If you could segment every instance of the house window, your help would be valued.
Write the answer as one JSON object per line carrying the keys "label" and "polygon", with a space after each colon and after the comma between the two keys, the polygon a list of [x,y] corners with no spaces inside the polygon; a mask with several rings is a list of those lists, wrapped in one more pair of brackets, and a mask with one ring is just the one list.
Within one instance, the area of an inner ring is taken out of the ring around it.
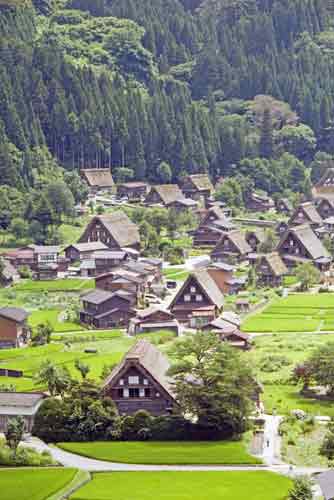
{"label": "house window", "polygon": [[203,301],[203,296],[201,294],[197,294],[196,297],[196,301],[199,302]]}
{"label": "house window", "polygon": [[150,397],[150,389],[149,388],[145,388],[145,397],[148,398]]}
{"label": "house window", "polygon": [[139,398],[139,388],[130,388],[129,391],[129,397],[132,398]]}
{"label": "house window", "polygon": [[192,293],[196,293],[196,287],[192,286],[190,289],[191,294]]}
{"label": "house window", "polygon": [[128,398],[129,396],[129,389],[124,389],[123,392],[123,396],[124,398]]}
{"label": "house window", "polygon": [[144,388],[140,388],[139,392],[139,396],[142,398],[145,397],[145,390]]}
{"label": "house window", "polygon": [[119,385],[123,386],[124,384],[124,379],[120,379],[119,384]]}
{"label": "house window", "polygon": [[191,295],[190,294],[186,294],[184,297],[184,301],[186,302],[190,302],[191,300]]}
{"label": "house window", "polygon": [[129,385],[134,385],[139,384],[139,377],[137,376],[130,376],[129,375],[128,380]]}
{"label": "house window", "polygon": [[123,398],[123,389],[118,389],[118,396],[119,398]]}
{"label": "house window", "polygon": [[145,377],[143,380],[143,384],[146,385],[148,385],[148,381]]}

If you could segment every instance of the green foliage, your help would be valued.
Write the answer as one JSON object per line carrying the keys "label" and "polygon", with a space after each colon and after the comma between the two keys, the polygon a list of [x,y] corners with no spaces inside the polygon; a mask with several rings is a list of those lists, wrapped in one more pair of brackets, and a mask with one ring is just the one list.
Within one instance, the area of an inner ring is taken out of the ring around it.
{"label": "green foliage", "polygon": [[221,341],[215,334],[200,332],[194,335],[190,335],[176,344],[173,350],[172,355],[176,362],[170,369],[170,373],[175,379],[175,392],[177,400],[183,412],[192,416],[197,419],[199,424],[211,428],[216,431],[228,435],[235,435],[243,433],[246,429],[246,416],[250,414],[252,407],[251,399],[254,393],[254,380],[250,369],[236,350]]}
{"label": "green foliage", "polygon": [[22,440],[24,431],[25,423],[24,418],[20,416],[8,419],[7,428],[5,431],[5,437],[7,444],[14,454],[15,455],[20,442]]}
{"label": "green foliage", "polygon": [[[269,193],[282,193],[287,189],[307,194],[310,187],[306,164],[311,162],[316,151],[334,152],[334,130],[332,124],[334,68],[329,18],[324,2],[287,0],[283,7],[279,0],[236,2],[173,0],[100,0],[93,2],[78,0],[56,3],[35,0],[33,9],[13,0],[15,7],[2,7],[0,14],[0,101],[0,184],[7,199],[0,201],[0,227],[6,229],[12,220],[18,217],[29,223],[27,236],[37,242],[59,241],[57,229],[60,219],[69,215],[69,193],[60,188],[60,205],[45,203],[46,185],[65,182],[77,204],[87,196],[76,171],[85,166],[100,167],[113,165],[117,180],[143,179],[155,182],[176,181],[182,172],[193,173],[207,171],[214,180],[221,176],[236,178],[238,184],[246,177],[241,192],[228,182],[218,196],[231,202],[232,206],[241,207],[246,188],[262,189]],[[8,202],[9,190],[16,189],[26,195],[19,201],[24,207]],[[27,228],[14,223],[16,236],[24,234]],[[161,170],[161,164],[170,166]]]}
{"label": "green foliage", "polygon": [[302,264],[299,264],[296,269],[295,273],[297,278],[300,283],[301,290],[306,291],[313,285],[319,282],[320,278],[320,273],[315,266],[311,263],[306,263]]}
{"label": "green foliage", "polygon": [[329,430],[326,434],[321,445],[320,451],[321,455],[325,456],[331,462],[334,458],[334,434],[333,430]]}
{"label": "green foliage", "polygon": [[[3,440],[0,440],[0,465],[8,467],[23,467],[27,466],[31,467],[48,466],[56,465],[52,458],[49,452],[45,451],[43,453],[39,453],[32,448],[20,446],[17,447],[13,455],[13,448],[5,443]],[[17,468],[15,472],[18,472]]]}
{"label": "green foliage", "polygon": [[294,479],[294,483],[292,488],[289,492],[288,499],[291,500],[313,500],[312,484],[312,480],[307,476],[299,476]]}

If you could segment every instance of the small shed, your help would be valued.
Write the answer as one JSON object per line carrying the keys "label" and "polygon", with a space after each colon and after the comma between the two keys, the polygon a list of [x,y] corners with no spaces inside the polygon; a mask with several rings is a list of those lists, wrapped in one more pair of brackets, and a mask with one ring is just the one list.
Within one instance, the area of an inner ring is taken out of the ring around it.
{"label": "small shed", "polygon": [[23,417],[25,424],[25,431],[31,433],[35,416],[44,399],[47,396],[43,393],[5,392],[0,392],[0,432],[5,432],[7,428],[8,422],[11,419],[19,416]]}

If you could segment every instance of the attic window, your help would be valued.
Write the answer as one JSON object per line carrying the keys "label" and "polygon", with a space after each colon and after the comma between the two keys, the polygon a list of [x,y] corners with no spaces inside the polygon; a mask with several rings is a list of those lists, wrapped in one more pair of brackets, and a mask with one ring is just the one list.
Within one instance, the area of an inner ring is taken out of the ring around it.
{"label": "attic window", "polygon": [[196,301],[199,302],[203,301],[203,296],[201,294],[197,294],[196,297]]}
{"label": "attic window", "polygon": [[119,385],[123,386],[121,385],[124,385],[124,379],[120,379],[119,384]]}
{"label": "attic window", "polygon": [[143,384],[146,385],[148,385],[148,381],[145,377],[143,380]]}
{"label": "attic window", "polygon": [[191,294],[192,293],[196,293],[196,287],[192,286],[190,289]]}
{"label": "attic window", "polygon": [[184,301],[186,302],[190,302],[191,300],[191,295],[187,294],[184,296]]}
{"label": "attic window", "polygon": [[137,376],[130,376],[129,375],[128,380],[129,385],[135,385],[139,384],[139,377]]}

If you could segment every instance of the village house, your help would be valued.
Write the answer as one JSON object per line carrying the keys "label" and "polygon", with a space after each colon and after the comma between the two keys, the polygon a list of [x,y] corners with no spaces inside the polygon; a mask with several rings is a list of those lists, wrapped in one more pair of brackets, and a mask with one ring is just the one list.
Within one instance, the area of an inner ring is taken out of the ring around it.
{"label": "village house", "polygon": [[26,248],[21,248],[9,251],[4,254],[4,256],[17,270],[21,267],[26,266],[33,269],[35,263],[35,259],[34,252],[32,248],[24,247]]}
{"label": "village house", "polygon": [[170,365],[167,357],[156,347],[147,341],[142,339],[133,346],[124,357],[120,364],[116,366],[110,375],[103,384],[103,393],[114,401],[119,411],[120,415],[132,415],[139,410],[144,410],[155,416],[166,415],[172,413],[173,409],[176,405],[173,389],[173,380],[167,374]]}
{"label": "village house", "polygon": [[9,420],[16,417],[21,417],[24,419],[25,427],[25,432],[31,433],[33,426],[35,416],[38,410],[46,396],[45,394],[32,392],[28,393],[20,392],[0,392],[0,433],[6,432]]}
{"label": "village house", "polygon": [[324,197],[316,201],[317,206],[317,210],[320,215],[322,219],[326,219],[330,217],[334,216],[334,197]]}
{"label": "village house", "polygon": [[206,324],[218,317],[223,307],[224,301],[224,296],[222,291],[218,286],[215,281],[210,275],[207,270],[200,270],[190,274],[180,289],[176,294],[171,303],[169,309],[180,323],[185,323],[192,327],[197,328],[204,324]]}
{"label": "village house", "polygon": [[209,274],[213,278],[217,285],[224,294],[232,294],[237,293],[245,287],[246,283],[246,279],[242,278],[234,277],[235,267],[227,263],[221,262],[211,263],[206,269]]}
{"label": "village house", "polygon": [[190,198],[196,201],[201,202],[205,206],[207,202],[214,192],[214,188],[208,175],[206,174],[194,174],[186,177],[182,180],[181,187],[182,191],[186,198]]}
{"label": "village house", "polygon": [[255,229],[257,230],[247,231],[245,237],[245,238],[248,244],[251,248],[253,252],[257,252],[258,251],[261,244],[265,241],[266,235],[263,229]]}
{"label": "village house", "polygon": [[32,249],[34,253],[34,263],[32,269],[34,272],[34,277],[40,280],[48,280],[57,278],[59,270],[65,271],[67,267],[66,262],[62,262],[62,269],[60,269],[60,255],[59,257],[60,250],[58,246],[40,245],[30,245],[27,247]]}
{"label": "village house", "polygon": [[250,311],[250,303],[248,299],[241,297],[242,298],[238,298],[235,302],[235,307],[237,312],[240,313],[246,313]]}
{"label": "village house", "polygon": [[179,325],[177,321],[172,313],[160,307],[155,306],[151,306],[143,310],[138,310],[135,317],[131,319],[129,324],[128,331],[128,335],[137,335],[143,333],[149,333],[164,330],[175,332],[177,336],[179,333]]}
{"label": "village house", "polygon": [[78,243],[101,242],[111,249],[116,250],[126,249],[129,247],[139,251],[140,247],[140,237],[138,228],[123,211],[117,211],[112,213],[93,217],[87,226]]}
{"label": "village house", "polygon": [[291,216],[288,223],[288,227],[306,224],[310,225],[314,228],[320,227],[323,223],[321,216],[317,210],[315,204],[312,202],[304,202],[299,205],[295,210]]}
{"label": "village house", "polygon": [[279,213],[289,216],[292,214],[293,210],[293,206],[291,202],[286,198],[278,198],[275,205],[276,207],[276,211]]}
{"label": "village house", "polygon": [[209,331],[218,335],[221,340],[227,342],[234,347],[241,349],[246,350],[250,349],[251,345],[250,340],[250,336],[246,334],[241,332],[237,326],[233,325],[222,318],[217,318],[208,324],[203,326],[201,329],[204,331]]}
{"label": "village house", "polygon": [[82,296],[83,309],[80,313],[80,321],[89,326],[98,329],[110,328],[127,326],[131,317],[135,316],[134,308],[136,304],[136,299],[134,295],[123,290],[119,290],[115,292],[111,292],[99,289],[96,289]]}
{"label": "village house", "polygon": [[275,204],[273,200],[269,196],[265,194],[261,194],[253,191],[249,195],[246,200],[246,206],[247,210],[251,211],[260,212],[266,212],[271,210],[275,208]]}
{"label": "village house", "polygon": [[324,173],[317,183],[313,186],[312,193],[314,198],[316,198],[329,197],[334,196],[334,168],[328,168]]}
{"label": "village house", "polygon": [[163,185],[158,185],[152,186],[144,201],[146,205],[161,205],[165,207],[168,207],[176,201],[185,198],[182,192],[177,184],[165,184]]}
{"label": "village house", "polygon": [[280,221],[275,227],[275,231],[278,236],[281,237],[289,228],[288,223],[284,221]]}
{"label": "village house", "polygon": [[127,252],[120,250],[111,250],[107,249],[107,250],[96,251],[91,255],[89,259],[84,259],[81,263],[80,269],[81,273],[81,276],[86,277],[92,276],[92,277],[107,273],[113,269],[120,266],[124,262],[129,259]]}
{"label": "village house", "polygon": [[95,278],[95,284],[97,289],[105,290],[111,292],[115,292],[119,290],[126,291],[136,297],[136,305],[140,305],[144,300],[147,285],[145,277],[137,273],[121,268],[100,275]]}
{"label": "village house", "polygon": [[178,212],[180,212],[188,210],[196,210],[198,206],[197,202],[189,198],[182,198],[174,201],[168,205],[168,208],[174,209]]}
{"label": "village house", "polygon": [[12,265],[10,261],[6,259],[2,259],[0,256],[0,266],[3,265],[3,269],[1,270],[0,268],[0,285],[5,287],[8,286],[12,285],[16,283],[20,280],[20,276],[16,268]]}
{"label": "village house", "polygon": [[324,222],[324,226],[328,233],[334,233],[334,215],[327,218],[322,222]]}
{"label": "village house", "polygon": [[331,259],[321,240],[317,237],[309,225],[300,225],[289,229],[282,237],[277,249],[279,254],[288,268],[293,267],[301,263],[309,262],[313,262],[318,269],[322,271],[326,271],[330,268]]}
{"label": "village house", "polygon": [[117,194],[118,198],[126,197],[131,202],[139,202],[145,198],[150,188],[148,184],[143,182],[128,182],[117,185]]}
{"label": "village house", "polygon": [[194,246],[215,246],[225,232],[233,231],[236,227],[225,215],[223,210],[218,207],[213,207],[208,210],[206,210],[198,227],[196,230],[191,232],[191,234],[193,237],[193,242]]}
{"label": "village house", "polygon": [[92,241],[85,243],[75,243],[68,246],[64,249],[65,256],[68,261],[72,263],[84,260],[90,259],[95,252],[102,250],[107,250],[109,247],[100,241]]}
{"label": "village house", "polygon": [[258,255],[255,263],[255,267],[257,279],[257,284],[272,287],[276,287],[281,286],[283,281],[283,277],[288,274],[288,270],[286,266],[277,251],[268,254]]}
{"label": "village house", "polygon": [[148,259],[142,258],[136,262],[131,261],[127,261],[123,264],[122,268],[137,274],[143,277],[147,286],[150,287],[153,283],[160,282],[162,278],[162,265],[160,259]]}
{"label": "village house", "polygon": [[114,191],[115,185],[111,172],[109,168],[95,168],[91,169],[82,169],[81,174],[82,178],[86,181],[91,193],[96,193],[100,191]]}
{"label": "village house", "polygon": [[0,348],[15,348],[22,347],[27,344],[30,338],[30,330],[27,323],[27,319],[30,314],[22,308],[12,307],[4,307],[0,309]]}
{"label": "village house", "polygon": [[222,262],[235,263],[247,260],[248,254],[252,252],[252,248],[250,246],[247,242],[244,233],[237,229],[238,230],[231,231],[222,235],[215,247],[211,253],[211,259],[215,262]]}

